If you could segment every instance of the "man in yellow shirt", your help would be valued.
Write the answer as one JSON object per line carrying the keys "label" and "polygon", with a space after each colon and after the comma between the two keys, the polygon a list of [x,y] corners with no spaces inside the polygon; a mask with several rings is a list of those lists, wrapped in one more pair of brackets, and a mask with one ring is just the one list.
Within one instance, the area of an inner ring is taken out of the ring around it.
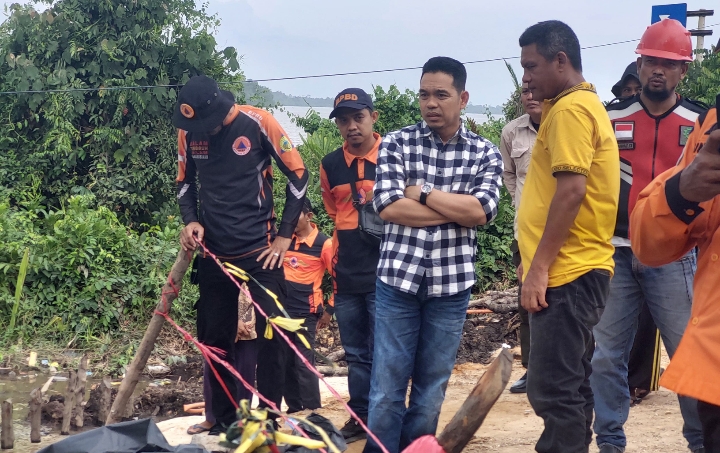
{"label": "man in yellow shirt", "polygon": [[619,152],[609,118],[592,85],[583,79],[579,41],[570,27],[560,21],[545,21],[528,28],[520,37],[521,63],[524,69],[523,83],[527,83],[534,99],[544,100],[542,122],[534,148],[518,215],[518,241],[522,259],[523,277],[522,306],[530,312],[530,352],[527,391],[529,400],[537,415],[544,419],[545,429],[535,447],[538,452],[587,453],[592,436],[593,398],[589,380],[594,342],[592,330],[599,320],[604,307],[614,266],[612,239],[618,206],[619,180]]}

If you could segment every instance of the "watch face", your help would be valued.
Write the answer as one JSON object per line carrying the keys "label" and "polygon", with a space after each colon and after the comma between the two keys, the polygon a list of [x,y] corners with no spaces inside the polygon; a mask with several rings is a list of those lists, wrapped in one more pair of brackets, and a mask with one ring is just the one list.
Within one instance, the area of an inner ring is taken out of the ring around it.
{"label": "watch face", "polygon": [[421,192],[422,192],[426,194],[430,193],[430,192],[432,189],[432,185],[428,183],[424,183],[421,187]]}

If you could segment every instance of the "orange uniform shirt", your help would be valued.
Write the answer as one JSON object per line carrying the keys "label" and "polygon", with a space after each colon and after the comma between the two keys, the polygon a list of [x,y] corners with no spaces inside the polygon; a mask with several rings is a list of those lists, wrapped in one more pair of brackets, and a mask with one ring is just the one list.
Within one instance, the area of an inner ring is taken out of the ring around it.
{"label": "orange uniform shirt", "polygon": [[649,266],[660,266],[679,259],[696,246],[699,250],[697,271],[694,282],[694,296],[691,318],[680,344],[668,368],[661,377],[660,385],[679,393],[720,407],[720,309],[720,216],[720,197],[698,204],[689,202],[681,197],[679,191],[679,173],[691,163],[711,132],[717,128],[717,106],[699,117],[689,138],[682,157],[677,166],[660,175],[646,188],[641,192],[635,208],[631,215],[630,237],[633,250],[640,261]]}
{"label": "orange uniform shirt", "polygon": [[[291,316],[301,316],[310,313],[317,313],[323,304],[322,280],[326,271],[331,272],[333,249],[332,240],[318,230],[316,225],[312,224],[313,231],[303,240],[299,240],[297,236],[293,234],[292,241],[283,262],[288,292],[285,302],[285,308]],[[334,307],[334,300],[331,294],[329,301],[330,307]],[[329,307],[328,311],[332,314],[333,309]]]}

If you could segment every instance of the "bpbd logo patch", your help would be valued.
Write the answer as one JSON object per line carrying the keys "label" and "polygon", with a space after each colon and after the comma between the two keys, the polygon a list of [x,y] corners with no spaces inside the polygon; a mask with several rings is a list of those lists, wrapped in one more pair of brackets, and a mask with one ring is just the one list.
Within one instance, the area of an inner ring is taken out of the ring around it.
{"label": "bpbd logo patch", "polygon": [[233,152],[239,156],[243,156],[249,153],[251,149],[251,143],[249,139],[244,136],[239,136],[234,142],[232,146]]}

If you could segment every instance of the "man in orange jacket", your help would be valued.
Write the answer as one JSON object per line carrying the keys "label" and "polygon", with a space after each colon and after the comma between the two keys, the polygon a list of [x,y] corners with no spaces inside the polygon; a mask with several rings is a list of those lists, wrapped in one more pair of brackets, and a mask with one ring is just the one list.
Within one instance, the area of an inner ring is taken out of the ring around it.
{"label": "man in orange jacket", "polygon": [[699,251],[697,272],[694,283],[694,298],[691,317],[681,342],[668,368],[661,378],[661,385],[678,393],[698,400],[698,410],[702,425],[706,453],[720,453],[720,329],[720,317],[717,310],[720,305],[720,281],[717,277],[720,252],[720,147],[720,132],[717,121],[717,110],[720,99],[719,94],[715,107],[699,117],[689,138],[683,156],[678,165],[657,177],[640,195],[631,217],[630,235],[633,250],[640,261],[649,266],[660,266],[678,259],[697,246]]}

